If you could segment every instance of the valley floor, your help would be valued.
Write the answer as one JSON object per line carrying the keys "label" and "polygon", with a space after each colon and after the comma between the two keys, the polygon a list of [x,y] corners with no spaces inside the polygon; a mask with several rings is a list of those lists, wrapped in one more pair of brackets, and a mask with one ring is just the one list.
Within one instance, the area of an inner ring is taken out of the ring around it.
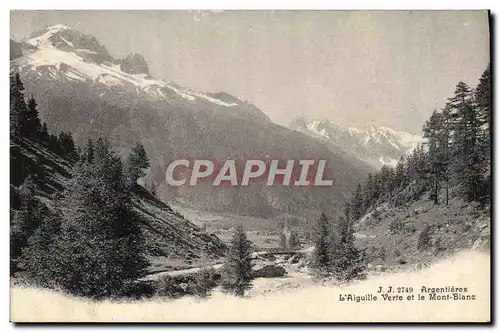
{"label": "valley floor", "polygon": [[[343,322],[348,321],[366,322],[389,321],[399,322],[412,321],[445,321],[449,322],[470,321],[486,322],[490,320],[490,257],[488,253],[465,251],[418,271],[408,271],[396,273],[371,274],[367,280],[344,286],[314,283],[310,277],[302,273],[291,273],[283,277],[263,279],[256,279],[251,290],[246,298],[242,299],[226,295],[217,290],[207,301],[188,297],[175,300],[159,298],[133,302],[90,301],[68,297],[53,291],[15,287],[11,289],[11,320],[17,322],[59,321],[126,322],[134,321],[153,322],[189,322],[202,321],[223,322],[252,321],[263,322],[286,321],[294,322],[315,321]],[[452,287],[467,287],[466,295],[474,295],[474,300],[429,300],[429,293],[422,293],[422,287],[431,288]],[[420,293],[426,296],[425,300],[406,300],[406,293],[403,300],[390,301],[382,299],[376,290],[380,287],[411,287],[415,297]],[[341,301],[339,296],[349,294],[361,296],[372,294],[379,297],[376,301]]]}

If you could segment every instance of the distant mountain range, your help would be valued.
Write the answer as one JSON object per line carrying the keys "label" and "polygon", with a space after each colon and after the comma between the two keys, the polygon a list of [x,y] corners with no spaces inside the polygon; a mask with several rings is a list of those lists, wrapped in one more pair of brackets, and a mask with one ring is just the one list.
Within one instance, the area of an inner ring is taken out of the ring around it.
{"label": "distant mountain range", "polygon": [[[88,139],[106,135],[118,151],[125,153],[139,140],[143,143],[151,160],[151,167],[145,183],[153,183],[159,197],[169,200],[180,197],[203,209],[258,216],[269,216],[275,213],[285,213],[317,216],[320,210],[334,216],[340,213],[342,205],[356,184],[364,178],[370,167],[341,148],[317,140],[288,128],[274,124],[264,112],[248,102],[225,93],[209,93],[182,87],[171,81],[154,78],[144,57],[135,53],[120,59],[113,58],[95,37],[83,34],[64,25],[55,25],[37,31],[22,41],[11,41],[10,71],[20,73],[28,95],[32,93],[39,104],[40,115],[51,131],[71,131],[80,146]],[[199,158],[215,160],[278,159],[282,160],[311,158],[327,160],[327,177],[335,182],[331,189],[309,188],[300,190],[287,187],[266,187],[257,185],[253,188],[197,187],[170,187],[164,182],[166,168],[172,160]]]}
{"label": "distant mountain range", "polygon": [[345,127],[335,124],[328,120],[324,120],[316,119],[311,121],[307,121],[302,117],[294,119],[290,124],[289,127],[294,130],[301,132],[325,142],[339,147],[368,163],[374,167],[379,168],[384,165],[395,166],[401,156],[408,156],[418,144],[423,142],[423,138],[419,135],[409,133],[382,126],[376,126],[372,124],[365,128]]}

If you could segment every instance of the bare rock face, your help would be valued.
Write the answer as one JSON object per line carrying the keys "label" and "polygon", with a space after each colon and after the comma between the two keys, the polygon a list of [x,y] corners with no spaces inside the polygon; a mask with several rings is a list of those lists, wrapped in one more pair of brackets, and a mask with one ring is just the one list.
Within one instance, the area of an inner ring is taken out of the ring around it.
{"label": "bare rock face", "polygon": [[256,267],[253,273],[254,278],[258,278],[260,277],[267,278],[278,277],[283,276],[286,272],[286,270],[281,266],[279,266],[272,264],[268,265],[266,265],[262,267]]}
{"label": "bare rock face", "polygon": [[147,63],[143,56],[137,53],[131,53],[124,58],[121,62],[120,67],[121,70],[130,74],[145,74],[149,76],[149,68]]}

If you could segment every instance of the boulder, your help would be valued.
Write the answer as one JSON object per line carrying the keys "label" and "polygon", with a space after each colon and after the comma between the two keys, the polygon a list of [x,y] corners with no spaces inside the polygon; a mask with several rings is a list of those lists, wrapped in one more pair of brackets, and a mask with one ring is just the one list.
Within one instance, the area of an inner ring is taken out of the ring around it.
{"label": "boulder", "polygon": [[272,264],[268,265],[266,265],[262,267],[258,267],[254,268],[253,275],[254,278],[260,278],[258,277],[269,278],[283,276],[286,272],[286,271],[283,267]]}

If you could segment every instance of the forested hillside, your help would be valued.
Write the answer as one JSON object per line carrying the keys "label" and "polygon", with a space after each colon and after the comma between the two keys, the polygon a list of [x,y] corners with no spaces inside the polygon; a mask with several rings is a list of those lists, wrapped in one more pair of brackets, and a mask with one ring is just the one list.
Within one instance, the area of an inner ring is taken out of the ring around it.
{"label": "forested hillside", "polygon": [[441,110],[435,110],[423,127],[423,135],[427,142],[418,147],[410,157],[402,157],[395,168],[384,165],[378,173],[368,175],[365,181],[358,184],[344,210],[346,219],[353,223],[358,233],[358,245],[365,248],[368,262],[385,265],[415,263],[419,264],[437,256],[446,255],[465,248],[488,250],[490,245],[491,156],[491,86],[490,67],[482,75],[476,87],[472,88],[463,82],[458,82],[453,96],[449,98]]}
{"label": "forested hillside", "polygon": [[451,196],[461,198],[468,202],[478,202],[484,205],[489,204],[490,194],[491,152],[491,89],[490,68],[488,67],[481,77],[477,86],[472,88],[462,81],[457,84],[454,94],[440,111],[435,110],[423,127],[423,135],[427,142],[415,149],[412,155],[406,158],[402,157],[395,168],[384,166],[377,174],[370,174],[363,183],[358,184],[350,201],[345,208],[347,217],[357,220],[368,211],[385,202],[397,206],[426,198],[432,200],[436,205],[441,204],[448,205]]}
{"label": "forested hillside", "polygon": [[11,276],[40,286],[63,289],[72,293],[96,297],[122,295],[131,292],[137,281],[151,270],[150,261],[181,259],[186,262],[214,260],[224,255],[225,246],[217,237],[208,234],[185,219],[136,183],[150,164],[142,144],[138,143],[124,162],[114,151],[107,139],[89,140],[83,149],[75,146],[70,132],[62,132],[57,136],[48,132],[46,124],[40,122],[36,102],[32,97],[26,102],[23,92],[24,88],[18,74],[13,74],[10,79],[11,201]]}

